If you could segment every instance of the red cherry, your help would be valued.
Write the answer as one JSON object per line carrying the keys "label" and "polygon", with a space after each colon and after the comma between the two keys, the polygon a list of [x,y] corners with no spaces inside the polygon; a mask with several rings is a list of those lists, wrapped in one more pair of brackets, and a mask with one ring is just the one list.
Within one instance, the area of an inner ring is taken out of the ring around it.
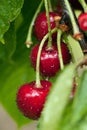
{"label": "red cherry", "polygon": [[[42,39],[48,32],[48,25],[46,16],[46,12],[41,12],[37,17],[35,21],[34,28],[34,32],[38,40],[42,40]],[[50,15],[50,19],[51,29],[55,28],[56,26],[54,19],[55,16],[59,16],[55,13],[54,12],[50,12],[49,15]],[[52,35],[53,39],[56,39],[56,33],[55,33]]]}
{"label": "red cherry", "polygon": [[31,119],[35,120],[39,118],[42,110],[44,106],[45,101],[49,91],[52,85],[51,82],[45,80],[41,80],[41,88],[37,88],[35,83],[37,82],[34,81],[27,84],[22,85],[19,89],[17,93],[17,97],[16,102],[17,100],[17,105],[20,111],[27,117]]}
{"label": "red cherry", "polygon": [[[42,49],[42,50],[40,58],[40,71],[43,76],[52,77],[50,76],[55,76],[55,75],[58,71],[60,68],[60,64],[58,56],[58,51],[56,46],[56,42],[55,44],[54,42],[51,48],[47,48],[45,45]],[[70,62],[71,57],[69,51],[67,47],[64,43],[61,43],[61,47],[62,51],[63,59],[64,64],[66,64]],[[37,57],[39,46],[39,44],[35,45],[37,46],[34,46],[31,52],[30,59],[31,57],[31,62],[33,67],[36,68],[36,63]]]}
{"label": "red cherry", "polygon": [[81,16],[78,17],[78,20],[80,27],[83,31],[87,31],[87,13],[83,13],[79,15]]}

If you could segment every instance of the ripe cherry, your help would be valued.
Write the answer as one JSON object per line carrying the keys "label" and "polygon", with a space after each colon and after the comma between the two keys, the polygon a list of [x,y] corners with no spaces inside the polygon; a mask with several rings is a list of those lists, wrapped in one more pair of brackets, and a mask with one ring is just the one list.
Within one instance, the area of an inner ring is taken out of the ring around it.
{"label": "ripe cherry", "polygon": [[[42,40],[42,39],[48,32],[48,25],[46,16],[46,12],[41,12],[37,17],[35,21],[34,28],[34,32],[38,40]],[[51,29],[55,28],[56,26],[54,19],[55,16],[58,16],[58,14],[53,12],[50,12],[49,15],[50,15],[50,19]],[[52,35],[53,39],[56,39],[56,33],[55,33]]]}
{"label": "ripe cherry", "polygon": [[16,102],[17,100],[17,105],[20,111],[27,117],[31,119],[35,120],[39,118],[42,110],[44,106],[45,101],[49,91],[52,85],[51,82],[45,80],[41,80],[41,87],[39,88],[36,87],[36,83],[35,81],[22,85],[19,89],[17,93],[17,97]]}
{"label": "ripe cherry", "polygon": [[78,18],[78,20],[80,27],[83,31],[87,31],[87,13],[82,13]]}
{"label": "ripe cherry", "polygon": [[[58,52],[57,48],[56,43],[53,43],[52,47],[51,48],[47,48],[47,46],[44,46],[42,49],[42,50],[40,58],[40,71],[42,75],[48,77],[55,76],[55,75],[58,71],[60,68],[60,64],[58,56]],[[61,42],[61,46],[63,59],[64,64],[66,64],[70,62],[71,56],[67,47],[66,44],[62,43]],[[34,46],[31,52],[31,53],[30,57],[31,61],[33,67],[36,68],[36,63],[37,57],[39,46],[39,44],[38,44]]]}

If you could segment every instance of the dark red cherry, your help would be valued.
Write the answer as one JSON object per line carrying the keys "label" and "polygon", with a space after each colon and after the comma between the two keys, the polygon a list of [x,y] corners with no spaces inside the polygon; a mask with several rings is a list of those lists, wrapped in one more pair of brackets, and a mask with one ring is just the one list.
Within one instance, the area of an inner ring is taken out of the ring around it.
{"label": "dark red cherry", "polygon": [[79,15],[81,16],[78,17],[78,20],[80,27],[83,31],[87,31],[87,13],[83,13]]}
{"label": "dark red cherry", "polygon": [[[44,36],[48,33],[48,25],[47,21],[46,12],[41,12],[37,17],[35,21],[34,28],[34,32],[37,38],[37,39],[41,41]],[[51,12],[48,14],[50,15],[50,19],[51,29],[55,28],[56,26],[54,19],[55,16],[59,16],[56,14],[57,13]],[[55,33],[52,35],[53,39],[56,39],[56,33]]]}
{"label": "dark red cherry", "polygon": [[17,105],[19,109],[24,115],[25,116],[31,119],[35,120],[39,118],[41,113],[44,106],[45,101],[49,91],[52,85],[51,82],[45,80],[41,80],[41,88],[37,88],[35,83],[36,83],[35,81],[22,85],[19,89],[17,93],[17,97],[16,99]]}
{"label": "dark red cherry", "polygon": [[[53,43],[52,47],[51,48],[47,48],[45,45],[42,49],[42,50],[40,58],[40,71],[42,75],[48,77],[55,76],[55,75],[58,71],[60,68],[60,64],[58,55],[58,51],[57,48],[56,43]],[[67,44],[61,43],[61,47],[62,51],[63,59],[64,64],[66,64],[70,62],[71,57],[68,49],[66,45]],[[31,61],[33,67],[36,68],[36,63],[38,50],[39,48],[39,44],[38,44],[34,46],[31,52],[31,53],[30,57]]]}

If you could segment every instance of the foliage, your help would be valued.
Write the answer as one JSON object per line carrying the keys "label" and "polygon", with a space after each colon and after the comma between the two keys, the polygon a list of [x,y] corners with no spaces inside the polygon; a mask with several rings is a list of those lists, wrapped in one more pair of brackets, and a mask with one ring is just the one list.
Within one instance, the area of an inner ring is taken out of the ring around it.
{"label": "foliage", "polygon": [[[28,30],[30,23],[38,5],[41,1],[39,0],[36,2],[33,0],[0,0],[0,101],[1,105],[3,105],[5,109],[10,115],[12,117],[19,127],[27,123],[30,123],[31,121],[23,116],[19,111],[16,105],[16,94],[19,87],[23,84],[30,81],[35,80],[35,72],[31,66],[30,60],[29,59],[29,55],[32,47],[29,49],[27,49],[24,43],[25,43],[26,38]],[[75,74],[75,66],[71,65],[65,68],[63,72],[60,72],[52,82],[54,81],[53,86],[53,88],[49,95],[47,99],[47,101],[40,119],[38,123],[38,130],[47,130],[49,126],[50,130],[82,130],[86,130],[87,128],[87,93],[86,95],[87,87],[86,83],[87,81],[87,71],[85,71],[82,75],[79,80],[79,84],[77,90],[74,100],[68,100],[69,95],[71,91],[73,75]],[[69,47],[71,48],[71,52],[74,53],[73,58],[74,61],[78,60],[78,58],[83,57],[82,53],[80,53],[80,48],[78,54],[77,53],[78,50],[74,49],[78,47],[78,43],[70,36],[68,36]],[[34,44],[37,43],[36,39],[33,37]],[[74,41],[75,46],[72,46],[72,45]]]}
{"label": "foliage", "polygon": [[[24,43],[26,38],[29,25],[33,15],[39,3],[39,1],[34,5],[32,0],[28,1],[29,0],[22,1],[24,0],[1,0],[0,3],[0,40],[4,39],[4,44],[0,43],[0,74],[1,72],[0,79],[0,102],[4,107],[6,110],[16,122],[17,123],[19,127],[27,123],[31,122],[31,121],[23,116],[19,111],[16,105],[16,95],[17,91],[21,84],[24,84],[25,82],[29,82],[33,80],[35,80],[35,73],[30,64],[29,59],[30,49],[27,49]],[[7,24],[8,22],[9,20],[9,24]],[[32,9],[31,7],[32,5]]]}
{"label": "foliage", "polygon": [[56,80],[56,81],[52,90],[49,95],[40,119],[38,125],[38,130],[48,130],[46,129],[50,128],[50,130],[74,130],[86,130],[87,128],[87,102],[86,97],[87,99],[87,92],[86,94],[87,88],[87,71],[84,72],[79,80],[79,83],[76,94],[73,100],[69,100],[71,86],[73,73],[74,73],[73,68],[72,66],[68,66],[68,68],[64,69],[64,71],[60,73],[60,74]]}

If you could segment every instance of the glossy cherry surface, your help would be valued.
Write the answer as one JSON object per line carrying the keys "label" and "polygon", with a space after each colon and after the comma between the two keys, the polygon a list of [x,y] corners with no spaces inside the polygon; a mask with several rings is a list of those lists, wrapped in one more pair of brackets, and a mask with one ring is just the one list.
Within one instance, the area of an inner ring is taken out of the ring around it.
{"label": "glossy cherry surface", "polygon": [[44,106],[45,101],[49,91],[52,85],[51,82],[45,80],[41,80],[41,88],[37,88],[35,82],[36,81],[34,81],[30,83],[25,84],[20,87],[17,93],[17,100],[16,98],[17,105],[20,111],[27,117],[31,119],[35,120],[39,118],[42,110]]}
{"label": "glossy cherry surface", "polygon": [[82,13],[78,18],[78,20],[80,27],[83,31],[87,31],[87,13]]}
{"label": "glossy cherry surface", "polygon": [[[46,46],[43,47],[40,58],[40,71],[43,76],[49,77],[53,76],[57,73],[60,68],[60,64],[58,54],[58,52],[56,44],[57,43],[53,43],[53,46],[51,48],[47,48]],[[63,59],[64,64],[66,64],[70,62],[71,56],[67,47],[66,44],[62,43],[61,42],[61,46]],[[32,65],[35,69],[36,66],[37,54],[38,54],[39,44],[35,45],[37,46],[34,46],[31,52],[31,55],[30,56]]]}
{"label": "glossy cherry surface", "polygon": [[[34,28],[34,32],[38,40],[42,40],[42,39],[48,32],[48,25],[47,21],[46,12],[41,12],[37,17],[35,21]],[[55,16],[57,16],[57,14],[53,12],[51,12],[49,13],[50,17],[50,21],[51,29],[55,28],[56,26],[54,19]],[[56,39],[56,33],[55,33],[52,35],[53,39]]]}

